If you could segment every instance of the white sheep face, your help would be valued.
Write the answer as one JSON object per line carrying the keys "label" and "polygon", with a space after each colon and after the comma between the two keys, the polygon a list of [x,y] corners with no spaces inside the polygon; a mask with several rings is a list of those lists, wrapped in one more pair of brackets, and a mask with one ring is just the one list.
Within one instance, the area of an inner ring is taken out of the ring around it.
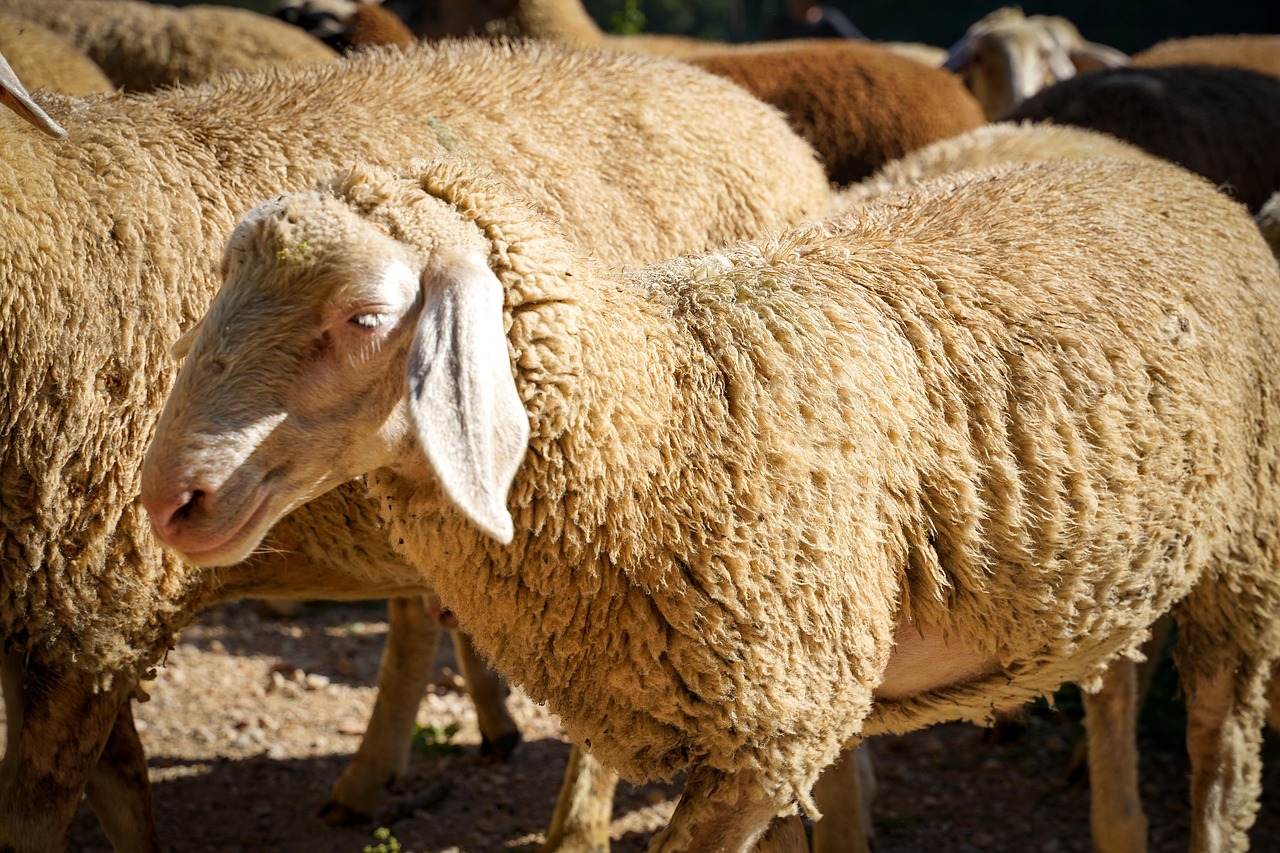
{"label": "white sheep face", "polygon": [[224,258],[224,285],[201,324],[178,345],[189,350],[143,466],[143,499],[159,538],[199,564],[228,564],[248,556],[278,517],[334,486],[381,466],[437,478],[444,491],[483,530],[504,543],[513,536],[505,497],[528,440],[528,422],[515,388],[505,335],[502,286],[473,246],[437,245],[421,263],[417,253],[366,221],[334,197],[318,194],[279,198],[250,212],[232,236]]}

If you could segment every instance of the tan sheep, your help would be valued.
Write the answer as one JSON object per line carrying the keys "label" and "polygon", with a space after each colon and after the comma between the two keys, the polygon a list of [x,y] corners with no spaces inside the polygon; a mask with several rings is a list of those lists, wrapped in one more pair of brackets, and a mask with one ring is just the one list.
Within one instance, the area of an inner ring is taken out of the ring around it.
{"label": "tan sheep", "polygon": [[[746,45],[703,43],[678,58],[735,82],[784,113],[795,131],[814,146],[832,182],[842,186],[865,177],[884,163],[930,143],[981,125],[985,120],[981,107],[954,75],[870,42],[821,39],[772,41]],[[371,44],[407,44],[407,38],[395,36],[394,25],[382,26],[373,23],[393,16],[381,5],[343,0],[305,0],[281,10],[280,16],[349,49]],[[573,1],[549,3],[546,16],[535,12],[543,6],[537,2],[515,4],[509,17],[490,18],[493,8],[469,5],[470,15],[449,14],[451,35],[479,29],[485,20],[498,31],[541,37],[572,44],[594,45],[649,44],[638,37],[583,36],[583,27],[549,23],[562,18],[591,20]],[[371,34],[362,38],[356,30],[363,27]]]}
{"label": "tan sheep", "polygon": [[[0,114],[0,145],[6,153],[3,194],[24,203],[9,210],[1,256],[0,371],[6,386],[0,417],[8,439],[0,448],[0,479],[6,511],[0,518],[0,637],[19,656],[27,710],[0,782],[0,846],[56,847],[135,677],[157,661],[178,632],[216,591],[217,577],[163,555],[135,498],[141,455],[174,370],[167,346],[204,309],[216,286],[214,258],[241,210],[270,191],[308,185],[352,157],[402,161],[416,152],[451,150],[508,175],[603,259],[657,257],[694,250],[792,223],[825,209],[829,188],[812,152],[772,110],[727,82],[686,66],[656,60],[540,46],[456,42],[404,52],[379,50],[342,62],[224,77],[201,86],[146,95],[80,100],[37,94],[38,105],[70,128],[70,138],[53,143]],[[716,104],[717,124],[705,123],[705,105]]]}
{"label": "tan sheep", "polygon": [[[1168,612],[1180,623],[1177,657],[1188,704],[1194,849],[1243,850],[1257,804],[1265,684],[1280,650],[1280,495],[1274,474],[1280,465],[1280,270],[1244,210],[1197,176],[1168,165],[1089,159],[940,179],[869,206],[858,216],[616,276],[580,254],[536,209],[460,162],[421,163],[404,176],[356,167],[320,191],[275,197],[245,216],[226,248],[223,287],[198,329],[143,466],[143,499],[163,540],[205,565],[239,560],[287,508],[365,471],[394,536],[497,666],[562,717],[572,737],[626,776],[642,780],[690,770],[682,802],[651,850],[747,850],[789,805],[813,809],[809,793],[820,771],[860,737],[990,714],[1073,681],[1092,692]],[[1136,850],[1145,844],[1140,814],[1116,830]]]}
{"label": "tan sheep", "polygon": [[170,85],[196,83],[231,70],[254,70],[276,65],[301,65],[336,57],[334,51],[315,38],[273,18],[245,9],[211,5],[175,7],[134,0],[0,0],[0,11],[36,22],[65,38],[93,59],[117,87],[143,91]]}
{"label": "tan sheep", "polygon": [[1160,158],[1107,134],[1067,125],[1029,122],[991,123],[922,148],[886,164],[869,177],[840,191],[835,204],[837,211],[857,207],[891,192],[907,189],[922,181],[967,170],[988,168],[1011,164],[1045,162],[1061,159],[1081,159],[1112,158],[1158,162]]}
{"label": "tan sheep", "polygon": [[1136,53],[1131,57],[1131,64],[1138,67],[1165,67],[1173,65],[1207,65],[1242,68],[1280,78],[1280,35],[1248,34],[1199,36],[1166,40]]}
{"label": "tan sheep", "polygon": [[81,51],[53,32],[35,23],[14,15],[0,13],[0,52],[13,67],[18,75],[33,89],[45,89],[70,95],[82,95],[110,93],[115,87],[98,66]]}

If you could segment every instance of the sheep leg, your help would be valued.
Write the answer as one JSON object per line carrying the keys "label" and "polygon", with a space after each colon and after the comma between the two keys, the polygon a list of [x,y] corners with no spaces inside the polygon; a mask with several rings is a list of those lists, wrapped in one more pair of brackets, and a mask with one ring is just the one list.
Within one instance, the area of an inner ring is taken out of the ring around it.
{"label": "sheep leg", "polygon": [[439,624],[429,613],[421,596],[391,598],[387,601],[389,628],[378,675],[378,692],[368,726],[355,755],[334,785],[329,800],[319,811],[320,818],[331,825],[348,825],[371,820],[379,792],[406,771],[418,708],[430,676],[439,635]]}
{"label": "sheep leg", "polygon": [[604,767],[587,752],[576,746],[572,749],[546,841],[540,849],[540,853],[607,853],[610,845],[610,833],[614,792],[618,781],[616,774]]}
{"label": "sheep leg", "polygon": [[872,825],[870,805],[876,787],[869,749],[863,744],[850,747],[844,751],[836,763],[825,769],[814,789],[815,802],[823,817],[813,825],[813,853],[869,853]]}
{"label": "sheep leg", "polygon": [[[778,802],[766,794],[753,771],[727,773],[699,765],[690,772],[681,797],[667,826],[653,838],[648,853],[682,853],[686,851],[717,851],[721,853],[748,853],[763,838],[777,815],[787,804]],[[772,836],[765,843],[772,843],[778,836]]]}
{"label": "sheep leg", "polygon": [[[1190,849],[1195,853],[1237,853],[1248,848],[1247,830],[1253,822],[1260,789],[1261,763],[1259,749],[1266,707],[1265,692],[1271,665],[1242,660],[1221,663],[1212,671],[1200,666],[1184,682],[1188,720],[1187,745],[1191,763],[1192,836]],[[1179,655],[1180,663],[1190,657]]]}
{"label": "sheep leg", "polygon": [[459,666],[477,713],[479,728],[482,736],[481,755],[492,760],[506,761],[521,741],[519,729],[506,707],[507,687],[505,682],[475,650],[470,640],[463,631],[452,627],[450,632]]}
{"label": "sheep leg", "polygon": [[66,847],[68,829],[91,773],[107,741],[122,704],[127,701],[135,685],[123,677],[109,690],[98,690],[92,673],[55,672],[38,665],[24,666],[15,652],[6,656],[1,670],[6,701],[9,739],[0,773],[0,851],[61,851]]}
{"label": "sheep leg", "polygon": [[160,851],[159,835],[155,822],[155,811],[145,754],[135,727],[131,702],[126,700],[120,707],[104,750],[88,779],[87,794],[92,809],[116,851]]}
{"label": "sheep leg", "polygon": [[1139,676],[1137,663],[1120,659],[1108,669],[1097,693],[1081,693],[1084,707],[1091,791],[1091,828],[1094,848],[1101,853],[1141,853],[1146,850],[1147,824],[1139,794],[1136,731],[1139,696]]}

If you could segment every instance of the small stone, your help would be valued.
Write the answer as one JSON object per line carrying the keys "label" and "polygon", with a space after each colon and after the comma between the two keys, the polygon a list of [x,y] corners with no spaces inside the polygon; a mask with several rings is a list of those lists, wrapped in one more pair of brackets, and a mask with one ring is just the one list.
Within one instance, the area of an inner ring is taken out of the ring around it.
{"label": "small stone", "polygon": [[303,682],[306,689],[311,691],[320,690],[328,687],[332,680],[327,676],[316,673],[307,673]]}

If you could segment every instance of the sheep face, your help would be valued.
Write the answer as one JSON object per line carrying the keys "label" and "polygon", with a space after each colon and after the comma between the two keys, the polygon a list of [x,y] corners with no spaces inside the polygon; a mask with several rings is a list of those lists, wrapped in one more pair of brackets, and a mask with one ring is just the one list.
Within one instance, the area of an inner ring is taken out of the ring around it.
{"label": "sheep face", "polygon": [[276,519],[302,503],[347,480],[381,466],[437,476],[442,488],[481,528],[503,542],[513,535],[505,495],[528,440],[527,418],[515,389],[505,337],[502,286],[474,247],[437,245],[419,262],[418,254],[329,195],[279,198],[251,212],[232,235],[224,260],[224,285],[206,317],[178,346],[188,353],[144,463],[142,497],[158,536],[188,559],[204,565],[230,564],[249,555]]}

